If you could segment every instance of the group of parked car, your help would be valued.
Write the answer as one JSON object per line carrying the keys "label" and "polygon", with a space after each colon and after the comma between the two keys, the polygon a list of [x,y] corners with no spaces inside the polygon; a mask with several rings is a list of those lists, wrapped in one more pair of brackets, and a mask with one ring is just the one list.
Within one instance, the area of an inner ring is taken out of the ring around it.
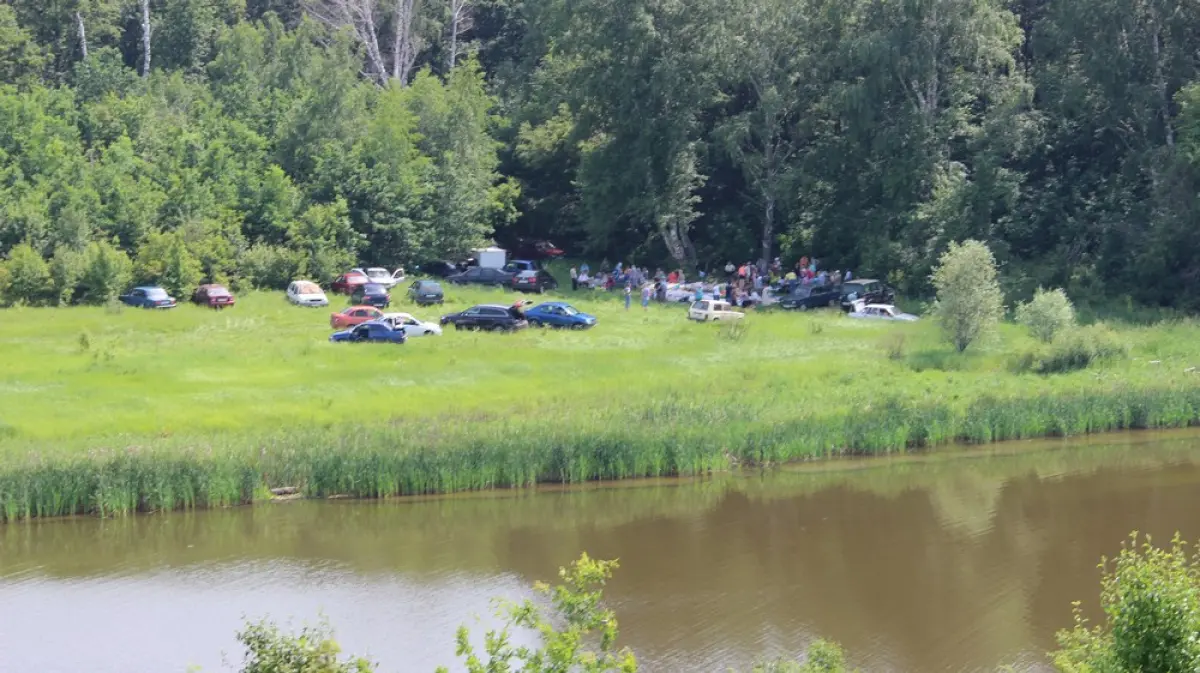
{"label": "group of parked car", "polygon": [[[137,286],[118,297],[119,301],[130,306],[142,308],[167,309],[174,308],[177,304],[176,299],[168,294],[166,290],[158,286]],[[236,302],[234,295],[222,285],[216,284],[205,284],[199,286],[192,295],[191,302],[217,309],[221,309],[234,306]]]}

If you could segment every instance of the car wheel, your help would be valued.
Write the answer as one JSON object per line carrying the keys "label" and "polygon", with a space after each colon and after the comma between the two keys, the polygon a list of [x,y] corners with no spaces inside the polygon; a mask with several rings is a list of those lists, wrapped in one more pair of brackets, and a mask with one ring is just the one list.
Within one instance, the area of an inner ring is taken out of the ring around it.
{"label": "car wheel", "polygon": [[836,306],[837,302],[836,300],[830,300],[828,303],[828,307],[832,308]]}
{"label": "car wheel", "polygon": [[543,323],[539,320],[534,319],[536,320],[530,320],[528,324],[532,327],[539,328],[543,326]]}
{"label": "car wheel", "polygon": [[499,332],[504,331],[504,327],[500,325],[495,325],[490,328],[491,333],[492,332]]}
{"label": "car wheel", "polygon": [[808,306],[807,304],[803,303],[799,304],[797,308],[801,311],[807,311],[809,307]]}

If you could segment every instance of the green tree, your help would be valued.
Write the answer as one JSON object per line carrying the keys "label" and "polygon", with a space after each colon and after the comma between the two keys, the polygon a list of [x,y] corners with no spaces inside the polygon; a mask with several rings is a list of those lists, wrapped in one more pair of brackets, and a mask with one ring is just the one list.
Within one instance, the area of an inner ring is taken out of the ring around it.
{"label": "green tree", "polygon": [[1019,304],[1016,313],[1016,320],[1027,327],[1036,338],[1046,343],[1052,342],[1056,335],[1074,326],[1075,322],[1075,313],[1073,305],[1062,289],[1046,290],[1039,288],[1029,302]]}
{"label": "green tree", "polygon": [[54,298],[58,305],[69,305],[75,300],[78,293],[81,280],[85,272],[86,256],[84,251],[64,246],[56,248],[50,262],[50,273],[52,280]]}
{"label": "green tree", "polygon": [[91,303],[104,303],[112,300],[125,290],[132,276],[132,263],[126,254],[106,241],[97,241],[89,244],[85,253],[83,272],[80,278],[80,293],[83,299]]}
{"label": "green tree", "polygon": [[39,304],[50,296],[51,290],[49,267],[41,254],[28,244],[22,244],[15,247],[9,252],[8,259],[4,262],[6,281],[6,285],[3,289],[3,295],[9,301],[15,301],[33,305]]}
{"label": "green tree", "polygon": [[759,664],[754,667],[752,673],[847,673],[844,652],[837,644],[822,640],[818,640],[811,645],[804,662],[798,662],[787,660],[779,660]]}
{"label": "green tree", "polygon": [[[457,655],[463,659],[469,673],[488,673],[513,670],[514,661],[527,673],[548,673],[574,671],[585,673],[619,672],[632,673],[637,670],[636,659],[630,650],[617,648],[618,624],[613,612],[602,607],[603,587],[617,566],[617,561],[592,560],[586,553],[568,567],[559,569],[560,584],[553,587],[540,583],[536,585],[537,590],[548,598],[553,612],[549,616],[531,599],[515,604],[503,604],[497,614],[508,622],[501,630],[489,630],[485,638],[485,651],[480,655],[470,641],[466,626],[460,627],[457,637]],[[537,633],[542,641],[535,647],[516,647],[511,642],[512,628],[528,629]]]}
{"label": "green tree", "polygon": [[33,36],[19,23],[17,14],[9,4],[2,4],[0,8],[0,84],[31,83],[38,80],[45,64],[45,56],[42,49],[34,40]]}
{"label": "green tree", "polygon": [[1135,532],[1111,565],[1107,559],[1102,562],[1103,576],[1100,602],[1104,613],[1104,623],[1092,627],[1076,603],[1074,628],[1058,633],[1059,651],[1052,653],[1056,667],[1065,673],[1184,673],[1200,669],[1200,604],[1200,559],[1187,555],[1183,541],[1176,535],[1169,548],[1154,547],[1148,535],[1143,542]]}
{"label": "green tree", "polygon": [[238,639],[245,648],[245,658],[239,673],[370,673],[376,669],[370,662],[362,658],[342,659],[340,646],[333,639],[333,634],[327,625],[303,628],[299,634],[295,636],[283,633],[273,624],[266,621],[247,625],[238,635]]}
{"label": "green tree", "polygon": [[960,244],[951,243],[948,249],[940,258],[931,278],[936,294],[934,313],[950,341],[959,352],[993,332],[1004,312],[1003,295],[998,283],[995,259],[986,245],[976,240],[967,240]]}
{"label": "green tree", "polygon": [[141,282],[158,284],[176,297],[186,296],[192,291],[202,278],[201,264],[190,252],[179,233],[151,233],[139,247],[134,267],[134,276]]}

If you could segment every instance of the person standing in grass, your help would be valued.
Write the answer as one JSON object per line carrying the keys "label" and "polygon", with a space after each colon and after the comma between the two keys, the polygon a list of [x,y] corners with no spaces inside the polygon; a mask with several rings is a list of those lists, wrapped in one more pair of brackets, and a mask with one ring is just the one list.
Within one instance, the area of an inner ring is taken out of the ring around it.
{"label": "person standing in grass", "polygon": [[643,284],[641,292],[641,304],[644,310],[648,310],[648,306],[650,302],[651,296],[651,288],[649,284]]}
{"label": "person standing in grass", "polygon": [[572,291],[577,291],[578,289],[579,276],[576,267],[572,266],[570,269],[570,277],[571,281]]}
{"label": "person standing in grass", "polygon": [[631,301],[631,285],[627,283],[624,289],[624,302],[625,310],[628,311],[630,307]]}

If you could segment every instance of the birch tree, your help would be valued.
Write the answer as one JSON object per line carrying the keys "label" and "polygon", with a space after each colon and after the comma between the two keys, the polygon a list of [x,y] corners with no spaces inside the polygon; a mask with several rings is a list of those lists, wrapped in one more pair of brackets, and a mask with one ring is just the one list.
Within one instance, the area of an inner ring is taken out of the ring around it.
{"label": "birch tree", "polygon": [[459,52],[459,43],[462,35],[473,27],[473,18],[472,14],[473,4],[471,0],[448,0],[447,53],[447,72],[453,69],[457,63]]}
{"label": "birch tree", "polygon": [[149,75],[151,59],[151,29],[149,0],[140,0],[141,12],[142,54],[143,55],[141,71],[141,75],[143,78]]}
{"label": "birch tree", "polygon": [[[364,49],[367,63],[364,74],[381,86],[392,80],[406,86],[411,78],[412,69],[421,47],[420,38],[415,31],[418,7],[417,0],[308,0],[308,11],[310,15],[334,29],[348,28]],[[390,55],[380,46],[391,44]],[[387,28],[391,30],[390,36],[386,32]]]}

